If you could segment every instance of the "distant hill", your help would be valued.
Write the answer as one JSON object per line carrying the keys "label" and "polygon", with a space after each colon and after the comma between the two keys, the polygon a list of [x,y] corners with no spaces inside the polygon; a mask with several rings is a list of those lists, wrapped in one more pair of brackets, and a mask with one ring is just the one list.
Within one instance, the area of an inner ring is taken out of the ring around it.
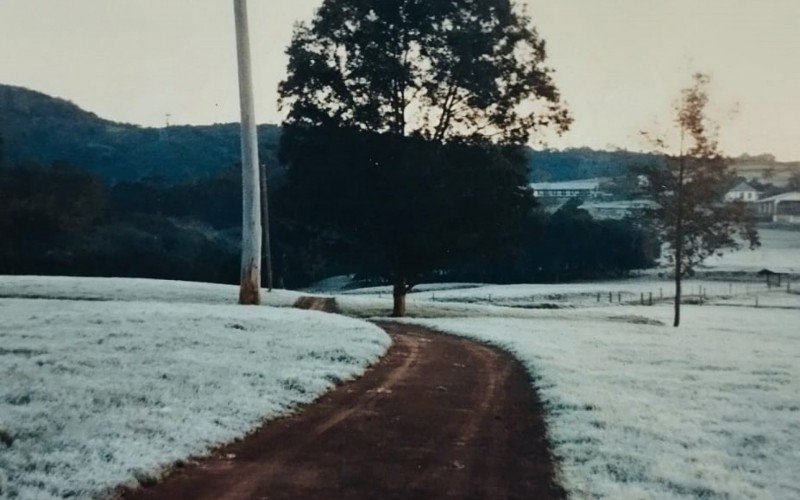
{"label": "distant hill", "polygon": [[601,151],[588,148],[577,148],[560,151],[552,150],[530,151],[530,178],[532,182],[551,182],[593,178],[614,177],[625,175],[633,166],[647,166],[656,165],[661,161],[659,156],[652,154],[633,152],[623,150],[611,151]]}
{"label": "distant hill", "polygon": [[786,186],[790,178],[794,174],[800,173],[800,162],[796,161],[792,162],[778,162],[773,155],[767,154],[753,156],[749,155],[743,155],[733,159],[732,166],[738,175],[747,179],[757,178],[763,182],[768,182],[780,187]]}
{"label": "distant hill", "polygon": [[[631,167],[656,165],[661,161],[659,156],[654,154],[633,152],[623,150],[609,151],[602,151],[585,148],[560,150],[530,151],[530,177],[532,182],[564,181],[591,178],[613,177],[625,175]],[[776,160],[774,156],[767,154],[753,156],[745,154],[731,159],[731,166],[736,175],[749,180],[755,179],[762,183],[769,183],[781,188],[786,186],[791,176],[800,172],[800,162],[781,162]]]}
{"label": "distant hill", "polygon": [[[215,172],[239,162],[239,124],[221,124],[205,126],[171,126],[167,128],[152,128],[113,122],[81,109],[73,103],[19,87],[0,85],[0,133],[5,161],[12,164],[35,162],[46,164],[61,160],[92,170],[110,181],[131,180],[147,177],[160,177],[171,182]],[[273,125],[261,125],[259,129],[260,146],[266,156],[275,153],[281,129]]]}
{"label": "distant hill", "polygon": [[[3,141],[0,159],[12,164],[34,162],[46,164],[61,160],[92,170],[111,182],[156,177],[172,182],[183,181],[215,173],[240,161],[239,125],[234,123],[202,126],[172,126],[164,128],[144,127],[110,121],[82,109],[71,102],[28,89],[0,84],[0,137]],[[632,166],[651,165],[660,161],[657,155],[625,151],[600,151],[587,148],[562,150],[530,150],[530,181],[535,182],[559,181],[624,175]],[[761,177],[776,183],[785,182],[791,172],[800,171],[800,162],[780,163],[768,155],[740,157],[734,160],[734,167],[746,178]],[[276,125],[260,125],[259,140],[264,161],[274,160],[280,135],[280,127]]]}

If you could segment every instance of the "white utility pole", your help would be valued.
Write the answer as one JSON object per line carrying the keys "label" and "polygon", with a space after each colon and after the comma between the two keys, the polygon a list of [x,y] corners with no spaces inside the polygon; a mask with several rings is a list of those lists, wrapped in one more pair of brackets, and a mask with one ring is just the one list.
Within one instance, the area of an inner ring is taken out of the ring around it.
{"label": "white utility pole", "polygon": [[253,95],[248,22],[246,0],[234,0],[234,12],[235,16],[241,120],[242,173],[243,177],[243,214],[242,237],[241,273],[239,304],[260,304],[260,264],[262,239],[258,147]]}

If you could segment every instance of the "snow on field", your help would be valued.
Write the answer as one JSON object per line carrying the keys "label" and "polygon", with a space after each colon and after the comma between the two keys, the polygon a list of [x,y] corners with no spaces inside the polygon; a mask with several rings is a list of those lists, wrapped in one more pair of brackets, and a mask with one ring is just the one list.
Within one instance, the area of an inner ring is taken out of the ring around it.
{"label": "snow on field", "polygon": [[[413,317],[437,317],[498,316],[502,317],[515,316],[530,317],[532,311],[525,309],[513,309],[506,307],[455,302],[443,302],[427,300],[414,300],[408,299],[407,306],[407,315]],[[349,295],[336,295],[335,299],[341,313],[346,315],[365,318],[383,318],[391,315],[393,305],[391,296]]]}
{"label": "snow on field", "polygon": [[[238,299],[238,286],[208,283],[137,278],[103,278],[56,276],[14,276],[2,275],[0,279],[0,298],[53,298],[107,301],[141,301],[206,303],[221,304],[225,303],[234,304]],[[276,306],[291,306],[302,293],[285,290],[275,290],[269,293],[264,290],[262,294],[262,304]]]}
{"label": "snow on field", "polygon": [[[770,290],[762,290],[757,293],[752,293],[748,295],[742,295],[730,297],[720,297],[710,302],[715,305],[728,305],[735,306],[779,308],[800,310],[800,290],[794,290],[788,294],[784,288],[774,288]],[[796,288],[800,288],[799,283]]]}
{"label": "snow on field", "polygon": [[[425,283],[414,286],[412,290],[412,294],[424,292],[434,292],[442,290],[462,289],[473,288],[483,286],[481,283],[464,283],[450,282],[448,283]],[[342,292],[343,294],[354,295],[391,295],[393,288],[391,285],[385,285],[383,286],[376,286],[349,290]]]}
{"label": "snow on field", "polygon": [[[428,310],[430,301],[484,304],[528,308],[567,307],[591,307],[612,305],[640,303],[643,298],[649,302],[651,294],[654,301],[671,300],[674,295],[674,283],[670,280],[655,277],[665,269],[653,269],[644,274],[651,275],[632,279],[610,280],[579,283],[497,285],[473,283],[431,283],[414,286],[407,300],[411,309],[416,302],[418,309]],[[800,231],[781,229],[760,228],[762,246],[755,250],[744,249],[708,259],[702,270],[706,272],[735,273],[747,273],[743,276],[715,275],[716,279],[684,279],[684,294],[690,298],[701,294],[711,299],[734,299],[733,303],[754,304],[753,296],[768,292],[765,282],[754,274],[764,268],[772,268],[800,275]],[[355,289],[340,293],[340,297],[359,296],[369,296],[385,299],[391,298],[391,286],[381,286]],[[795,288],[800,289],[800,283],[795,283]],[[726,281],[725,276],[732,278]]]}
{"label": "snow on field", "polygon": [[800,498],[800,363],[800,312],[793,310],[772,310],[737,307],[684,307],[684,324],[678,329],[657,324],[669,322],[671,310],[666,306],[646,307],[622,306],[612,309],[535,310],[536,318],[456,318],[407,320],[424,325],[496,344],[515,354],[529,369],[548,409],[549,434],[560,462],[563,485],[577,498]]}
{"label": "snow on field", "polygon": [[705,262],[705,266],[716,271],[747,271],[756,272],[765,268],[776,268],[783,269],[796,274],[800,274],[800,230],[795,230],[759,228],[759,233],[761,241],[761,246],[754,250],[744,249],[734,252],[725,253],[720,257],[712,257]]}
{"label": "snow on field", "polygon": [[[651,294],[654,302],[672,300],[674,293],[674,282],[647,278],[583,283],[494,285],[486,284],[452,284],[438,288],[433,285],[424,286],[422,290],[410,293],[407,300],[409,306],[430,302],[474,304],[490,304],[499,306],[529,308],[557,308],[611,306],[638,304],[643,299],[649,303]],[[683,282],[683,294],[690,299],[702,293],[709,298],[741,296],[748,297],[768,291],[765,282],[731,282],[715,280],[700,280],[690,279]],[[353,291],[339,296],[344,301],[367,296],[391,300],[391,292],[382,288],[368,288]]]}
{"label": "snow on field", "polygon": [[[357,376],[386,350],[391,340],[379,327],[360,321],[323,313],[266,307],[179,303],[175,297],[213,303],[218,294],[228,297],[230,290],[213,285],[169,283],[146,280],[2,279],[3,293],[63,293],[103,299],[125,297],[142,301],[79,301],[3,298],[0,306],[0,498],[92,497],[120,483],[148,478],[172,462],[205,452],[215,445],[242,436],[264,420],[290,411],[298,404],[310,402],[340,380]],[[165,295],[171,296],[171,303],[152,302]]]}
{"label": "snow on field", "polygon": [[[643,290],[658,290],[665,282],[649,282],[619,281],[606,283],[557,285],[487,285],[462,290],[440,297],[440,292],[411,294],[407,300],[407,316],[421,318],[458,317],[504,317],[537,318],[543,309],[562,309],[612,307],[626,307],[639,304],[642,298],[649,304],[649,294]],[[740,283],[713,281],[688,281],[684,286],[684,303],[697,303],[702,290],[704,304],[711,306],[758,306],[764,308],[791,308],[800,310],[800,282],[788,294],[785,288],[769,289],[762,283]],[[347,315],[368,318],[390,316],[392,309],[392,295],[359,293],[335,295],[335,299],[342,313]],[[654,306],[672,303],[671,293],[664,286],[664,298],[659,300],[659,291],[653,293]],[[607,292],[596,292],[597,289],[613,290],[611,303]],[[597,293],[601,294],[601,301],[597,302]]]}

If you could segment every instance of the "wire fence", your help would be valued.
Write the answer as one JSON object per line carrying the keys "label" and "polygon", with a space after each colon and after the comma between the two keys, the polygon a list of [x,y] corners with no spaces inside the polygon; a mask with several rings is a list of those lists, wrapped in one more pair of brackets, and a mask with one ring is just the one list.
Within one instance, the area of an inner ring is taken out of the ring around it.
{"label": "wire fence", "polygon": [[[546,289],[549,285],[531,285],[540,289],[529,294],[504,291],[502,285],[492,285],[493,292],[482,293],[481,287],[455,291],[446,289],[411,293],[407,299],[411,301],[425,301],[467,303],[533,308],[586,307],[616,305],[629,305],[650,306],[673,302],[675,297],[674,283],[662,281],[613,289],[598,290],[596,285],[590,283],[585,286],[594,290],[582,290],[577,284],[572,290],[549,293]],[[800,308],[800,282],[784,281],[778,286],[764,282],[720,281],[686,281],[682,287],[682,303],[689,305],[726,305],[759,307]],[[391,293],[378,292],[379,297],[391,298]],[[510,284],[509,289],[520,286]],[[552,285],[555,290],[560,285]]]}

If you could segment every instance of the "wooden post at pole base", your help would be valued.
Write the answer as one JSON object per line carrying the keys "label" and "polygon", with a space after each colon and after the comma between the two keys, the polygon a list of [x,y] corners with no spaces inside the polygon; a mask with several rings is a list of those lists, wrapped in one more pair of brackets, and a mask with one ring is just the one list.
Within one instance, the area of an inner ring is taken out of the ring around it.
{"label": "wooden post at pole base", "polygon": [[252,74],[246,0],[233,0],[234,8],[241,117],[241,137],[243,192],[242,247],[239,303],[255,305],[260,303],[261,222],[259,167],[256,124],[252,83]]}

